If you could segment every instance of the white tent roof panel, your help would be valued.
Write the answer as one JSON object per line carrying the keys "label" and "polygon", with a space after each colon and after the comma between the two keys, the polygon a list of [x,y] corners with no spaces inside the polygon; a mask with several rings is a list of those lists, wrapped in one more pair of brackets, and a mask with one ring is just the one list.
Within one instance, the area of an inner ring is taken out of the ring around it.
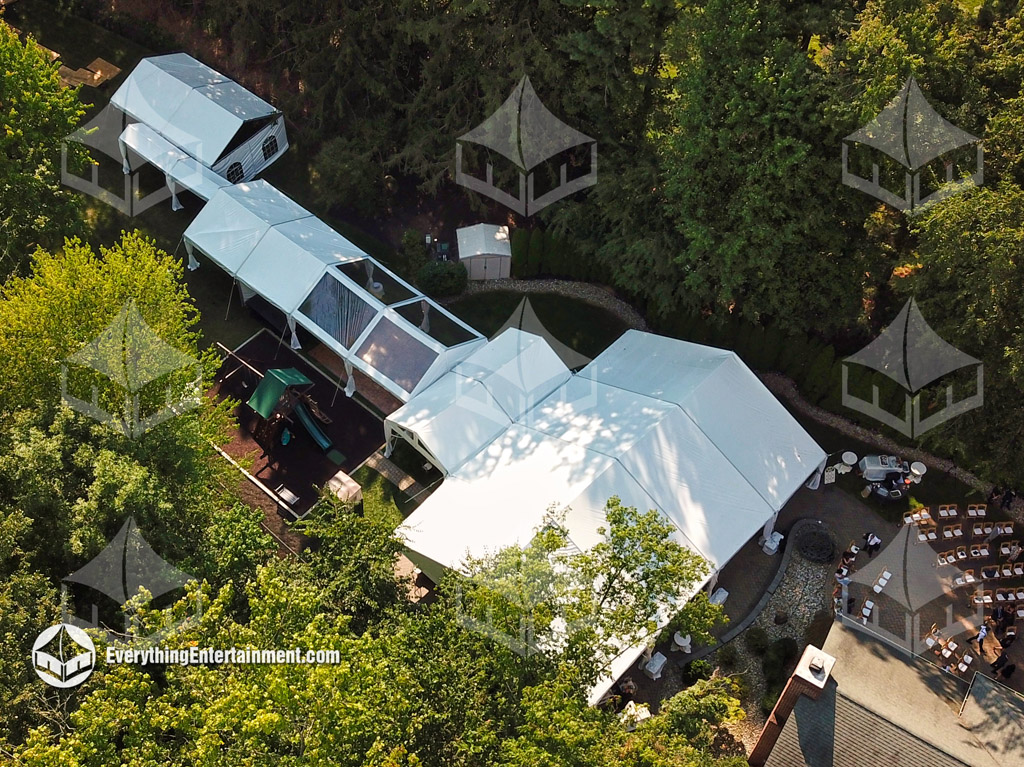
{"label": "white tent roof panel", "polygon": [[630,329],[581,372],[581,376],[679,405],[736,467],[746,479],[777,512],[825,458],[825,453],[733,352],[641,332]]}
{"label": "white tent roof panel", "polygon": [[231,185],[226,180],[188,155],[144,123],[134,123],[125,128],[118,140],[133,152],[162,171],[177,183],[205,200],[209,200],[218,189]]}
{"label": "white tent roof panel", "polygon": [[184,53],[177,53],[143,59],[132,72],[111,98],[111,103],[130,116],[154,129],[208,166],[214,165],[245,121],[274,115],[278,112],[269,104],[230,79]]}
{"label": "white tent roof panel", "polygon": [[545,341],[537,335],[509,327],[456,366],[456,371],[483,383],[498,405],[515,421],[570,378],[570,371]]}
{"label": "white tent roof panel", "polygon": [[387,423],[416,436],[422,444],[429,445],[432,453],[446,471],[451,471],[462,464],[481,449],[489,445],[513,423],[496,403],[482,384],[452,371],[441,377],[408,403],[388,416]]}

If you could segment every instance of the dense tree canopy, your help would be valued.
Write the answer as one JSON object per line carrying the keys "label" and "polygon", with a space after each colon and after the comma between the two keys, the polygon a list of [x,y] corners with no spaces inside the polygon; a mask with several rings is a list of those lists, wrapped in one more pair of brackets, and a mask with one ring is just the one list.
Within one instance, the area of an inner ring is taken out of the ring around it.
{"label": "dense tree canopy", "polygon": [[[50,62],[46,52],[30,39],[22,43],[11,27],[0,19],[0,275],[9,275],[25,264],[37,246],[52,247],[79,229],[76,195],[60,186],[62,140],[75,129],[84,110],[75,90],[62,87],[58,75],[58,64]],[[69,161],[74,169],[83,160],[79,146],[71,144]]]}

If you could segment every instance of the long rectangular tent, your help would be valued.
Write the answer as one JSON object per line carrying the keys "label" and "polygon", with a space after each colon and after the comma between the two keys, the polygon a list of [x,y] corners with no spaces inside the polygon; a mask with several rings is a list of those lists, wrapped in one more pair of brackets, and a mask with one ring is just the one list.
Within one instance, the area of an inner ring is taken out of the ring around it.
{"label": "long rectangular tent", "polygon": [[[402,529],[410,559],[435,581],[448,569],[461,570],[468,556],[481,557],[506,547],[526,545],[547,520],[551,507],[562,510],[571,545],[584,552],[601,540],[607,499],[616,495],[626,506],[659,511],[672,525],[674,538],[710,562],[713,577],[754,535],[770,529],[780,509],[825,460],[824,452],[733,352],[629,330],[595,360],[517,418],[499,436],[453,469],[442,485],[406,519]],[[635,646],[616,659],[597,699],[644,648]],[[443,454],[446,435],[438,429],[417,433],[435,455]],[[404,409],[416,413],[421,398],[416,396]]]}
{"label": "long rectangular tent", "polygon": [[424,389],[487,340],[477,332],[432,301],[268,183],[261,180],[220,188],[183,234],[190,268],[197,268],[196,249],[237,280],[246,299],[258,294],[286,317],[294,345],[297,349],[296,326],[301,326],[343,360],[348,374],[347,394],[354,393],[353,368],[359,370],[404,402]]}

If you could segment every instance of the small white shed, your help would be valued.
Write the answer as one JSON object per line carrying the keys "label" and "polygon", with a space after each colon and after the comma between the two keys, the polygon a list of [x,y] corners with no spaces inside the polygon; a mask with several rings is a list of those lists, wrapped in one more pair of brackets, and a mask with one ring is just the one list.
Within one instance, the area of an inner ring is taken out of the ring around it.
{"label": "small white shed", "polygon": [[470,280],[482,280],[508,278],[511,276],[511,252],[509,227],[483,223],[472,226],[457,229],[458,258],[465,265]]}

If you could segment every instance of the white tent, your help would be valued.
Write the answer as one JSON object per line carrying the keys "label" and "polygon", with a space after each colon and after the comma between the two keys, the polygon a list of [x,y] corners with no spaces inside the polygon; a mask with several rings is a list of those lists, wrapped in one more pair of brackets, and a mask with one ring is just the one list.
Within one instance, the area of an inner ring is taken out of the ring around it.
{"label": "white tent", "polygon": [[545,342],[537,336],[515,329],[509,329],[475,351],[403,407],[389,415],[384,424],[388,456],[399,437],[406,440],[446,474],[451,474],[468,459],[490,444],[517,419],[570,378],[570,372]]}
{"label": "white tent", "polygon": [[142,59],[110,99],[110,103],[132,119],[147,126],[164,139],[233,183],[249,179],[279,157],[288,147],[282,114],[271,105],[229,78],[183,52]]}
{"label": "white tent", "polygon": [[675,404],[696,424],[706,436],[736,467],[746,480],[777,513],[825,458],[825,453],[734,352],[632,330],[628,330],[579,374],[583,377]]}
{"label": "white tent", "polygon": [[284,314],[292,333],[292,345],[297,349],[296,326],[302,326],[343,360],[349,375],[348,395],[354,392],[353,368],[357,368],[403,401],[421,391],[485,341],[479,334],[409,285],[264,180],[220,188],[183,234],[192,269],[198,266],[193,253],[197,249],[238,280],[244,296],[259,295]]}
{"label": "white tent", "polygon": [[[773,524],[779,510],[826,458],[822,450],[734,353],[630,330],[587,367],[522,414],[494,440],[453,469],[442,485],[406,519],[403,529],[410,558],[432,579],[439,579],[446,569],[461,569],[467,555],[479,557],[512,545],[525,545],[543,525],[552,506],[564,510],[571,546],[585,551],[599,541],[608,497],[618,496],[625,505],[660,511],[673,526],[675,539],[707,559],[715,572],[726,564],[750,538]],[[597,699],[644,648],[635,646],[615,660]],[[429,451],[441,451],[446,435],[439,429],[417,432]],[[406,406],[415,412],[419,397]]]}
{"label": "white tent", "polygon": [[456,233],[459,262],[465,264],[470,280],[478,280],[509,278],[511,273],[511,253],[509,227],[482,223],[472,226],[458,229]]}
{"label": "white tent", "polygon": [[182,207],[176,198],[176,187],[180,185],[192,192],[205,201],[209,200],[220,188],[228,186],[229,182],[169,142],[143,123],[134,123],[127,126],[118,139],[124,172],[128,174],[132,172],[131,154],[136,154],[144,161],[164,172],[168,186],[172,194],[172,206],[176,211]]}

